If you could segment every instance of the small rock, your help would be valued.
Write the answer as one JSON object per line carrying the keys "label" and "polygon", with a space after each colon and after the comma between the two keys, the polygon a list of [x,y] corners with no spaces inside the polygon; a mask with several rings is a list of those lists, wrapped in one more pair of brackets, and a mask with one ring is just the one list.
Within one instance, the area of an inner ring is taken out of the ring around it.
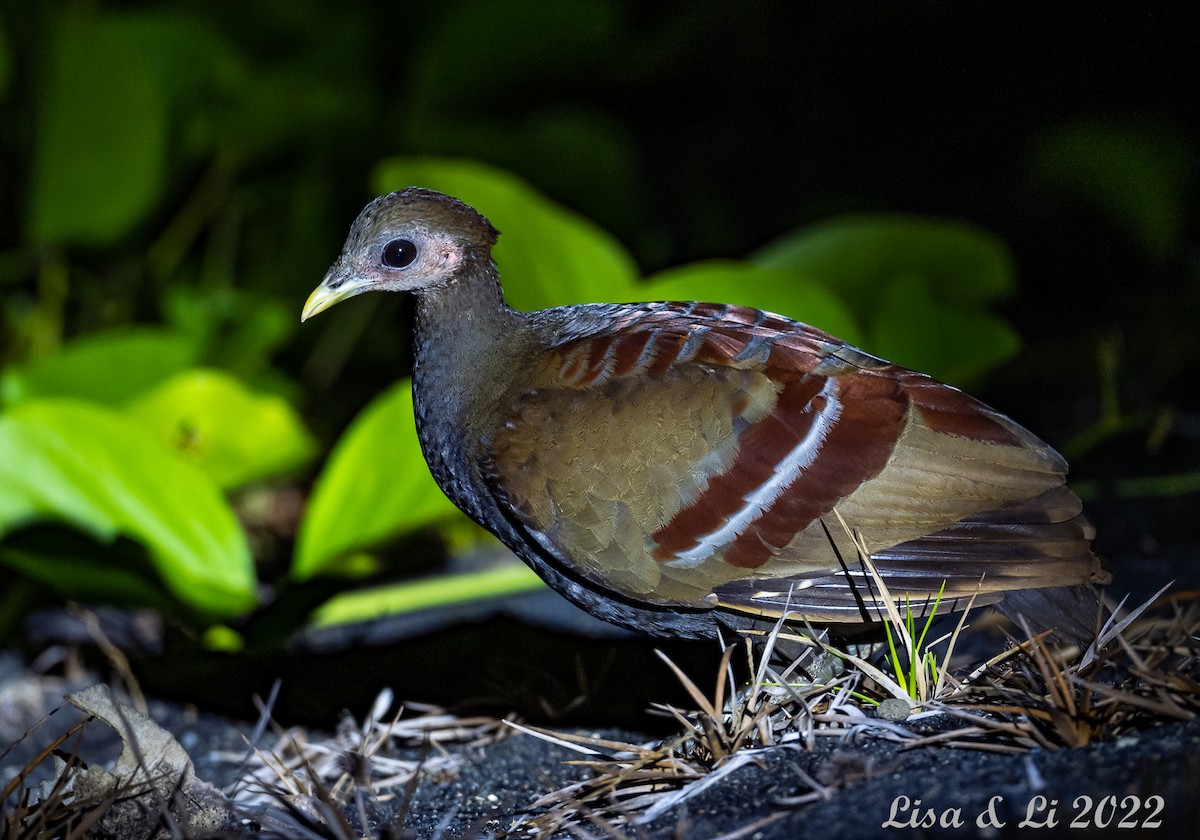
{"label": "small rock", "polygon": [[881,719],[892,721],[901,721],[907,719],[912,711],[912,705],[906,700],[898,698],[889,698],[880,702],[876,710],[876,716]]}

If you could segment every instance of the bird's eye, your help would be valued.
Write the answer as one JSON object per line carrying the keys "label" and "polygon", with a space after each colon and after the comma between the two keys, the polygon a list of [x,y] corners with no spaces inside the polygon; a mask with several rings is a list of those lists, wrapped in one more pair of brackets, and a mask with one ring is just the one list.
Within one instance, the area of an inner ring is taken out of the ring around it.
{"label": "bird's eye", "polygon": [[385,266],[397,269],[403,268],[413,263],[417,256],[417,247],[412,241],[405,239],[395,239],[385,245],[382,252],[382,261]]}

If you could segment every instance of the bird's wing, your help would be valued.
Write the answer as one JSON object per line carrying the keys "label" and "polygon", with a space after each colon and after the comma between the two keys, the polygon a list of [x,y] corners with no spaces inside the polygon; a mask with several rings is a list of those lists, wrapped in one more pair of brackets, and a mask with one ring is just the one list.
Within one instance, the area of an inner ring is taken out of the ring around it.
{"label": "bird's wing", "polygon": [[638,601],[691,606],[714,606],[766,617],[788,612],[822,621],[859,621],[874,589],[855,547],[869,551],[892,594],[919,602],[935,597],[945,581],[947,602],[980,592],[978,603],[997,601],[1002,590],[1073,584],[1088,580],[1096,566],[1078,499],[1064,485],[1066,464],[1054,450],[1015,423],[958,390],[863,353],[816,329],[754,309],[704,304],[664,304],[621,309],[606,328],[562,343],[536,361],[532,383],[505,400],[487,437],[487,479],[541,549],[585,579]]}

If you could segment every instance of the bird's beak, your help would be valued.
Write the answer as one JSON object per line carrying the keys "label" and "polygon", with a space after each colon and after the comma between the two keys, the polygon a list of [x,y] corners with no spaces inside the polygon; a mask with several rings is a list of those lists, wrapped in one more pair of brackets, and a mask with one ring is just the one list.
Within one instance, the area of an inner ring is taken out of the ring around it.
{"label": "bird's beak", "polygon": [[340,276],[332,270],[309,296],[302,310],[301,321],[303,322],[343,300],[365,291],[364,287],[350,280],[345,280],[337,285],[333,285]]}

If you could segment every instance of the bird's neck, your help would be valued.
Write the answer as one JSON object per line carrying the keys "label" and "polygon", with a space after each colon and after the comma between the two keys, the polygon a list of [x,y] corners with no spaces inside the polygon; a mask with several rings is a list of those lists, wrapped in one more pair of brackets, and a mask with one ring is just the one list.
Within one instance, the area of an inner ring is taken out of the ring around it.
{"label": "bird's neck", "polygon": [[530,327],[528,314],[511,309],[504,300],[494,264],[476,266],[471,273],[418,295],[414,341],[414,388],[418,429],[426,456],[437,475],[439,463],[465,456],[460,450],[465,438],[482,429],[504,393],[508,390],[536,344],[536,337]]}

